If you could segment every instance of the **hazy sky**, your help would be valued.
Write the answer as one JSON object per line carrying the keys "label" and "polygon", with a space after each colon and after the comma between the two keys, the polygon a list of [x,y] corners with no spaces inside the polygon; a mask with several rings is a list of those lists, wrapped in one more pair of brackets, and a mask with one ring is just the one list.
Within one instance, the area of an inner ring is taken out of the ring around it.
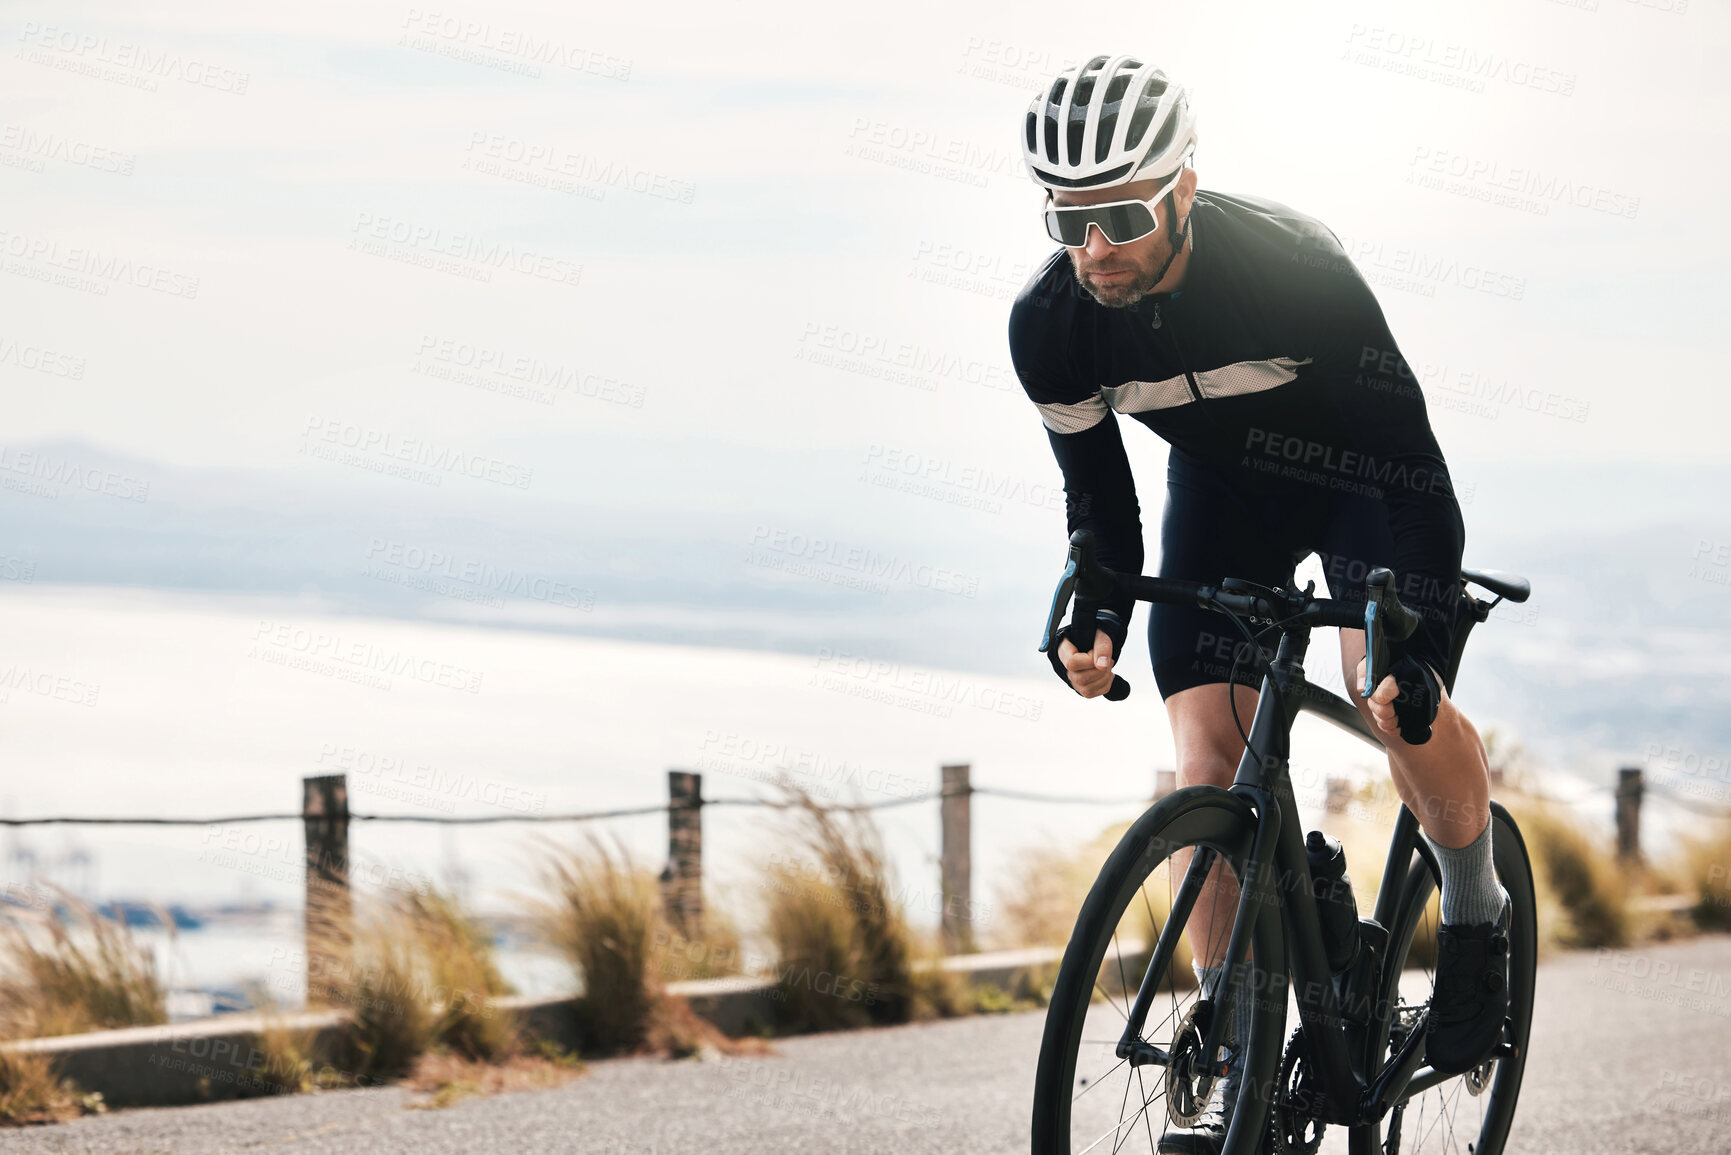
{"label": "hazy sky", "polygon": [[[9,443],[72,437],[165,463],[293,469],[358,487],[377,480],[300,452],[321,437],[446,446],[489,461],[496,500],[631,501],[670,485],[694,511],[778,488],[823,489],[785,463],[815,457],[850,467],[894,452],[1050,480],[1056,477],[1036,416],[1011,377],[1003,332],[1009,296],[1049,250],[1014,140],[1030,92],[1076,53],[1142,52],[1195,90],[1202,187],[1278,198],[1329,223],[1373,282],[1409,359],[1424,367],[1435,427],[1451,460],[1724,459],[1724,372],[1708,343],[1725,310],[1726,9],[1700,0],[1474,0],[1465,4],[1156,4],[1084,10],[1031,4],[825,6],[719,3],[645,7],[500,4],[19,4],[10,9],[0,145],[4,264],[0,367]],[[537,399],[492,364],[551,373],[567,386]],[[704,484],[668,479],[697,453]],[[927,366],[898,383],[897,359]]]}
{"label": "hazy sky", "polygon": [[[897,587],[892,596],[805,582],[860,631],[925,631],[933,618],[1018,638],[1002,676],[1047,678],[1030,645],[1048,575],[981,560],[980,541],[1063,549],[1057,471],[1036,413],[1013,379],[1004,335],[1010,298],[1050,250],[1016,144],[1028,98],[1073,57],[1126,50],[1156,61],[1195,92],[1201,187],[1278,199],[1329,224],[1371,282],[1425,388],[1444,453],[1469,482],[1537,463],[1569,462],[1542,490],[1488,481],[1466,513],[1470,527],[1599,528],[1609,506],[1573,488],[1584,464],[1724,464],[1731,410],[1717,337],[1726,316],[1727,12],[1721,0],[1463,0],[1459,3],[743,4],[108,3],[9,4],[0,81],[0,514],[71,522],[72,508],[16,491],[18,452],[43,441],[144,460],[152,501],[119,507],[144,527],[171,516],[187,484],[228,494],[207,470],[271,470],[285,486],[236,492],[352,494],[358,519],[403,496],[465,516],[603,543],[618,573],[672,568],[621,540],[719,538],[733,551],[707,575],[719,586],[799,581],[737,557],[764,530],[832,534],[927,561],[975,564],[979,599]],[[1574,669],[1560,639],[1611,603],[1553,582],[1503,647],[1543,651],[1507,673],[1543,685]],[[1722,594],[1724,563],[1703,584],[1688,553],[1724,548],[1699,493],[1687,529],[1653,547],[1654,565],[1693,597]],[[108,674],[95,656],[117,774],[143,751],[171,762],[181,750],[113,720],[160,672]],[[273,753],[270,805],[291,799],[308,740],[350,731],[318,719]],[[693,751],[648,749],[630,722],[594,728],[636,751],[631,797]],[[269,682],[226,636],[198,675],[234,694]],[[1661,516],[1674,475],[1651,471],[1646,488],[1624,485],[1616,517]],[[965,505],[974,474],[1015,480],[1023,496],[993,516]],[[1128,437],[1148,509],[1164,447],[1135,428]],[[206,704],[192,679],[162,689],[186,708],[159,725],[192,733]],[[407,479],[427,454],[461,457],[480,476]],[[933,501],[896,497],[882,485],[935,473],[944,481]],[[282,523],[211,525],[212,554]],[[1124,719],[1158,715],[1142,655],[1138,707]],[[643,617],[636,600],[600,597],[595,614]],[[948,642],[922,662],[966,667]],[[38,730],[42,752],[62,747],[53,718]],[[371,530],[342,559],[359,569]],[[933,740],[908,765],[936,766]],[[43,551],[42,584],[64,559]]]}

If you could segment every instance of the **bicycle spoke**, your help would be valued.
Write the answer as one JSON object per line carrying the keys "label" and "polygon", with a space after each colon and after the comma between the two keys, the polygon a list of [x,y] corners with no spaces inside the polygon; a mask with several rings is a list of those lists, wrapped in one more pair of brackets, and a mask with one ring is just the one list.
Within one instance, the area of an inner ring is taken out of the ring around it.
{"label": "bicycle spoke", "polygon": [[1136,1072],[1138,1086],[1143,1098],[1144,1109],[1142,1113],[1144,1126],[1149,1138],[1150,1151],[1154,1151],[1155,1143],[1151,1128],[1150,1113],[1146,1109],[1147,1105],[1153,1101],[1147,1092],[1141,1069],[1137,1067]]}
{"label": "bicycle spoke", "polygon": [[1129,1017],[1129,990],[1127,978],[1125,974],[1122,954],[1118,936],[1115,932],[1112,937],[1113,947],[1119,978],[1120,989],[1125,1000],[1124,1017],[1128,1023]]}
{"label": "bicycle spoke", "polygon": [[1114,1066],[1088,1084],[1083,1090],[1072,1097],[1072,1104],[1079,1100],[1090,1091],[1103,1083],[1120,1067],[1127,1065],[1128,1059],[1120,1059]]}
{"label": "bicycle spoke", "polygon": [[1097,977],[1093,985],[1095,990],[1108,1005],[1128,1024],[1129,1018],[1127,1012],[1116,1005],[1109,994],[1100,984]]}
{"label": "bicycle spoke", "polygon": [[1135,1116],[1128,1121],[1120,1119],[1119,1123],[1105,1132],[1074,1155],[1086,1155],[1102,1142],[1121,1131],[1127,1124],[1133,1127],[1138,1118],[1145,1114],[1151,1101],[1144,1101]]}
{"label": "bicycle spoke", "polygon": [[[1121,1101],[1119,1112],[1119,1129],[1123,1129],[1123,1120],[1125,1107],[1127,1103],[1130,1089],[1130,1080],[1126,1078],[1124,1092]],[[1115,1137],[1112,1149],[1114,1155],[1118,1151],[1120,1144]],[[1133,1118],[1130,1130],[1133,1134]]]}

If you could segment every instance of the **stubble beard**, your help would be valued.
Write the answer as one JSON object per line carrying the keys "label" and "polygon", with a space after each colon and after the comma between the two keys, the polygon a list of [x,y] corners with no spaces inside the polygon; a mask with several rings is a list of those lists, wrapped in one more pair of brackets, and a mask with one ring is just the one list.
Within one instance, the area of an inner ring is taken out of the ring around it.
{"label": "stubble beard", "polygon": [[[1125,283],[1103,286],[1097,283],[1089,272],[1085,271],[1073,250],[1071,257],[1074,272],[1080,286],[1100,305],[1110,308],[1127,308],[1134,305],[1154,289],[1164,275],[1161,265],[1166,263],[1167,252],[1150,254],[1146,261],[1133,266],[1134,277]],[[1121,266],[1106,271],[1120,271]]]}

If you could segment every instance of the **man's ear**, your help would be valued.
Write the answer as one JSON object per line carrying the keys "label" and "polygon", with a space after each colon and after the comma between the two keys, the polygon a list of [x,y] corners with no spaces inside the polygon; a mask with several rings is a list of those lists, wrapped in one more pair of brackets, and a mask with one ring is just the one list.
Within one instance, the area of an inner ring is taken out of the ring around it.
{"label": "man's ear", "polygon": [[1187,167],[1183,170],[1179,181],[1174,190],[1174,202],[1181,218],[1187,216],[1194,198],[1198,184],[1196,172],[1193,168]]}

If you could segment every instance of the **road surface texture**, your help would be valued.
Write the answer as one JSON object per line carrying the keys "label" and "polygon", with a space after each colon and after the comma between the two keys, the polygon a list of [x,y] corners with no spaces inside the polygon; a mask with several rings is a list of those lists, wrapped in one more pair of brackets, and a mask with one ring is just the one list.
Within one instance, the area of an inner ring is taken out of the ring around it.
{"label": "road surface texture", "polygon": [[[400,1088],[355,1090],[195,1107],[125,1111],[59,1126],[0,1133],[0,1152],[301,1152],[424,1155],[488,1152],[578,1152],[599,1155],[761,1155],[765,1153],[1020,1153],[1027,1150],[1027,1120],[1042,1014],[1028,1013],[784,1040],[768,1058],[674,1062],[629,1059],[595,1064],[586,1076],[560,1089],[464,1100],[444,1110],[405,1110],[411,1095]],[[1731,937],[1710,937],[1673,945],[1557,956],[1542,966],[1531,1056],[1510,1150],[1541,1155],[1722,1155],[1731,1148]]]}

